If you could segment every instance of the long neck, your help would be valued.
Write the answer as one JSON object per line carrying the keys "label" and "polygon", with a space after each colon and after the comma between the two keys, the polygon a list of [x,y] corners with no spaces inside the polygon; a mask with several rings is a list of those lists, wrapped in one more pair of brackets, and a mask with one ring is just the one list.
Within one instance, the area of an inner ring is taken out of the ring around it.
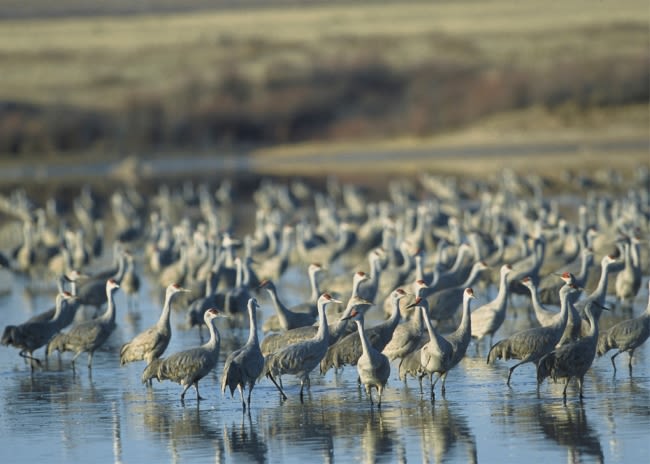
{"label": "long neck", "polygon": [[171,290],[166,293],[162,312],[159,319],[157,323],[158,326],[163,327],[170,328],[170,317],[171,301],[174,294]]}
{"label": "long neck", "polygon": [[327,319],[325,311],[325,305],[319,302],[318,309],[319,321],[319,325],[317,333],[315,339],[329,341],[329,329],[327,323]]}
{"label": "long neck", "polygon": [[114,293],[112,289],[107,290],[107,308],[104,314],[101,316],[103,320],[113,322],[115,321],[115,306],[113,294]]}
{"label": "long neck", "polygon": [[387,322],[393,327],[396,327],[399,323],[401,318],[400,303],[401,299],[396,297],[393,301],[393,310],[391,315]]}
{"label": "long neck", "polygon": [[597,287],[591,295],[596,298],[600,302],[604,302],[605,297],[608,284],[609,264],[602,263],[601,268],[601,273],[598,285]]}
{"label": "long neck", "polygon": [[219,348],[220,344],[220,335],[216,326],[216,318],[212,318],[207,325],[210,333],[210,338],[203,346],[207,349],[211,350],[215,350]]}
{"label": "long neck", "polygon": [[370,345],[365,332],[364,327],[363,320],[355,320],[358,330],[360,339],[362,346],[363,353],[367,355],[369,353],[370,349]]}
{"label": "long neck", "polygon": [[428,316],[426,307],[422,306],[421,309],[421,317],[425,324],[429,335],[429,340],[433,341],[437,340],[437,337],[430,320]]}
{"label": "long neck", "polygon": [[286,316],[287,312],[287,309],[278,298],[277,291],[274,285],[269,285],[267,288],[268,291],[278,314],[282,317]]}
{"label": "long neck", "polygon": [[257,344],[260,342],[258,341],[257,328],[256,311],[254,307],[249,304],[248,313],[249,311],[249,335],[248,339],[247,344]]}
{"label": "long neck", "polygon": [[465,282],[460,285],[459,287],[461,288],[465,288],[474,286],[477,279],[479,275],[480,270],[477,266],[473,266],[470,273]]}
{"label": "long neck", "polygon": [[559,327],[563,332],[568,322],[569,314],[569,296],[568,292],[564,291],[560,291],[560,315],[559,319],[556,323],[557,327]]}
{"label": "long neck", "polygon": [[471,322],[469,298],[465,297],[463,301],[462,316],[461,321],[458,327],[450,338],[463,338],[467,337],[468,343],[471,336]]}
{"label": "long neck", "polygon": [[582,257],[580,270],[578,274],[575,278],[581,283],[583,283],[586,281],[591,263],[593,259],[593,255],[589,253],[585,253]]}
{"label": "long neck", "polygon": [[499,308],[504,307],[507,300],[508,287],[507,280],[507,274],[502,274],[500,280],[499,288],[498,293],[494,301],[499,305]]}
{"label": "long neck", "polygon": [[63,312],[62,310],[63,300],[63,296],[60,292],[56,297],[55,304],[55,312],[52,318],[51,317],[51,321],[58,322],[59,319]]}
{"label": "long neck", "polygon": [[316,270],[312,270],[309,274],[311,293],[310,301],[316,302],[318,300],[320,293],[317,277],[318,272]]}

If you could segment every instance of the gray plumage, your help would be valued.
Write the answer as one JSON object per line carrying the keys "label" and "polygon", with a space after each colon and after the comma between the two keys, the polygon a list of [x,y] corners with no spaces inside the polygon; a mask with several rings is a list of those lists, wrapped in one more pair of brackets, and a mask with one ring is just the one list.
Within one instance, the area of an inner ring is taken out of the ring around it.
{"label": "gray plumage", "polygon": [[[63,326],[63,319],[66,312],[65,306],[73,304],[69,302],[74,298],[69,292],[59,292],[56,297],[54,316],[50,320],[38,321],[28,321],[19,325],[10,325],[5,327],[0,343],[6,346],[10,345],[20,349],[19,355],[24,358],[34,362],[40,366],[41,361],[33,357],[33,352],[38,349],[44,346],[60,331]],[[34,364],[30,364],[32,368]]]}
{"label": "gray plumage", "polygon": [[587,335],[577,340],[561,346],[542,357],[539,361],[537,367],[537,376],[538,388],[545,378],[550,377],[556,380],[563,377],[566,381],[563,391],[563,397],[566,402],[566,392],[568,384],[571,378],[576,378],[578,383],[579,391],[579,397],[583,399],[583,391],[584,375],[592,365],[596,352],[598,337],[598,323],[592,313],[592,306],[588,306],[585,310],[590,324],[590,329]]}
{"label": "gray plumage", "polygon": [[505,320],[507,304],[509,281],[507,277],[512,270],[511,266],[506,264],[501,267],[500,272],[500,279],[499,290],[495,299],[474,310],[471,315],[472,319],[471,336],[479,341],[489,334],[491,345],[494,333],[499,329]]}
{"label": "gray plumage", "polygon": [[260,288],[264,288],[268,291],[270,296],[281,326],[283,330],[290,330],[300,327],[312,325],[316,322],[316,317],[310,313],[303,313],[295,312],[285,306],[278,297],[277,290],[272,281],[268,280],[264,280],[260,285]]}
{"label": "gray plumage", "polygon": [[637,294],[640,289],[642,272],[640,267],[633,262],[632,253],[634,244],[627,241],[623,244],[624,268],[617,274],[615,281],[615,293],[622,306],[628,306],[632,304]]}
{"label": "gray plumage", "polygon": [[181,401],[183,401],[187,390],[192,386],[196,389],[197,401],[203,399],[199,393],[198,383],[204,377],[217,365],[220,349],[220,337],[215,321],[219,317],[225,317],[223,313],[214,307],[206,311],[204,315],[205,322],[210,332],[210,339],[204,344],[198,347],[174,353],[168,357],[155,359],[143,372],[142,378],[143,384],[155,377],[159,381],[168,380],[180,384],[183,388],[181,395]]}
{"label": "gray plumage", "polygon": [[75,353],[72,360],[73,369],[77,358],[84,352],[88,353],[88,367],[91,368],[94,352],[105,342],[115,329],[115,310],[114,293],[119,287],[118,283],[113,279],[108,279],[105,284],[107,303],[107,308],[103,314],[95,319],[78,324],[74,326],[66,333],[61,333],[55,336],[48,345],[47,353],[49,354],[56,350],[60,352],[71,351]]}
{"label": "gray plumage", "polygon": [[[560,305],[559,291],[564,284],[553,272],[543,277],[538,286],[538,296],[541,303],[546,304]],[[594,254],[590,248],[584,248],[581,253],[581,258],[580,269],[574,276],[575,281],[573,283],[579,288],[583,288],[589,276],[589,272],[593,264]]]}
{"label": "gray plumage", "polygon": [[130,342],[123,344],[120,350],[120,364],[123,365],[130,362],[144,360],[149,364],[152,360],[161,356],[169,344],[171,337],[171,327],[170,320],[171,302],[174,295],[180,292],[187,292],[187,290],[174,283],[167,286],[162,312],[157,323],[134,337]]}
{"label": "gray plumage", "polygon": [[430,310],[430,318],[438,321],[452,318],[456,314],[459,307],[463,301],[463,296],[466,288],[471,287],[475,285],[482,271],[489,269],[486,263],[482,261],[477,261],[472,267],[469,275],[465,281],[453,287],[440,290],[427,297]]}
{"label": "gray plumage", "polygon": [[390,363],[387,357],[371,345],[364,331],[364,326],[363,313],[355,311],[348,317],[353,319],[356,323],[362,347],[362,353],[357,362],[357,370],[360,381],[364,386],[371,405],[373,405],[372,390],[374,387],[377,391],[378,399],[378,407],[381,408],[381,401],[384,388],[390,375]]}
{"label": "gray plumage", "polygon": [[[639,317],[622,321],[616,324],[604,332],[600,334],[598,342],[597,351],[598,356],[602,356],[612,349],[617,349],[616,353],[610,358],[614,369],[614,373],[616,373],[615,357],[624,352],[629,352],[628,366],[630,375],[632,375],[632,360],[635,349],[642,345],[650,337],[650,297],[645,311]],[[650,280],[649,282],[649,293],[650,291]]]}
{"label": "gray plumage", "polygon": [[579,317],[570,316],[563,335],[559,343],[561,345],[571,342],[589,333],[591,327],[586,318],[586,308],[591,308],[592,315],[597,322],[599,319],[605,302],[607,291],[609,274],[615,270],[614,265],[619,263],[613,256],[605,255],[601,261],[601,274],[597,287],[591,294],[575,303],[574,306],[578,313]]}
{"label": "gray plumage", "polygon": [[[301,383],[300,396],[303,401],[303,391],[306,383],[309,389],[309,374],[322,360],[329,346],[329,332],[325,310],[326,305],[332,303],[342,303],[325,293],[318,299],[319,329],[313,338],[289,345],[266,357],[265,362],[264,374],[275,383],[275,377],[290,374],[299,378]],[[283,398],[287,398],[282,389],[278,386]]]}
{"label": "gray plumage", "polygon": [[[284,332],[267,335],[261,342],[261,346],[262,354],[266,356],[286,346],[294,343],[312,338],[317,334],[318,327],[312,325],[289,330]],[[346,332],[348,321],[348,317],[353,310],[363,306],[368,308],[372,303],[358,296],[352,296],[338,321],[329,325],[329,346],[335,344]]]}
{"label": "gray plumage", "polygon": [[[362,347],[360,337],[358,332],[354,332],[344,337],[338,342],[330,346],[320,365],[320,371],[323,375],[332,367],[337,369],[346,365],[355,365],[362,353]],[[393,307],[393,311],[390,318],[384,322],[364,330],[371,346],[381,352],[391,340],[396,329],[401,319],[401,314],[399,306],[399,301],[408,295],[401,289],[397,289],[392,293]]]}
{"label": "gray plumage", "polygon": [[[318,275],[323,269],[321,265],[317,263],[312,263],[308,268],[308,273],[311,292],[309,300],[298,304],[289,309],[292,312],[311,314],[313,318],[317,317],[317,301],[320,295],[320,292],[317,277]],[[279,331],[286,330],[284,324],[279,315],[277,313],[268,317],[264,322],[262,329],[264,333],[275,331]],[[261,287],[262,283],[259,284]]]}
{"label": "gray plumage", "polygon": [[[221,389],[223,395],[228,387],[232,397],[235,389],[239,389],[243,410],[250,409],[251,396],[253,388],[264,367],[264,358],[259,343],[257,332],[257,325],[256,312],[259,307],[258,301],[254,298],[250,298],[247,304],[249,319],[249,336],[245,345],[231,353],[226,360],[223,371]],[[244,390],[248,385],[248,397],[246,403],[244,400]]]}
{"label": "gray plumage", "polygon": [[[442,378],[441,392],[444,396],[446,379],[448,372],[460,362],[465,355],[468,346],[471,340],[471,327],[470,304],[471,299],[475,298],[472,288],[466,288],[463,295],[463,314],[458,329],[445,338],[435,330],[427,316],[426,305],[422,306],[422,316],[426,326],[429,337],[429,341],[420,349],[420,359],[422,372],[429,375],[431,386],[431,399],[435,399],[434,388],[438,380]],[[438,374],[434,381],[433,374]]]}
{"label": "gray plumage", "polygon": [[532,328],[518,332],[509,337],[498,342],[491,347],[487,357],[487,364],[493,363],[498,359],[516,359],[521,360],[509,369],[507,383],[509,387],[512,374],[517,367],[529,362],[537,363],[539,359],[553,350],[562,336],[568,319],[570,300],[576,296],[579,290],[575,286],[567,284],[560,289],[561,309],[558,317],[550,325]]}
{"label": "gray plumage", "polygon": [[[421,311],[416,309],[408,322],[398,325],[395,329],[389,343],[384,348],[382,351],[391,361],[405,356],[416,349],[420,348],[423,343],[423,320]],[[422,281],[417,281],[415,292],[417,296],[414,302],[406,306],[407,309],[414,308],[426,303],[421,295],[422,290],[427,288],[426,284]]]}

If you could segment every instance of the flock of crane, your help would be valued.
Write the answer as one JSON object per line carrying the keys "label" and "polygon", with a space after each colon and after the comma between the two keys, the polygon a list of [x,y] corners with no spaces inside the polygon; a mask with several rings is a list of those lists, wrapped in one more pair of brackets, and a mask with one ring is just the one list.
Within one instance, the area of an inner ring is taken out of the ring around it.
{"label": "flock of crane", "polygon": [[[266,377],[286,400],[282,377],[289,375],[300,379],[300,401],[317,367],[321,374],[352,364],[372,406],[374,388],[379,408],[393,365],[403,380],[429,378],[431,401],[439,378],[443,396],[448,373],[464,359],[470,344],[489,340],[488,364],[515,359],[506,379],[509,387],[515,369],[525,363],[536,364],[537,390],[545,379],[564,380],[563,399],[572,378],[576,379],[582,400],[584,379],[595,358],[616,349],[610,361],[616,371],[615,357],[627,351],[631,376],[634,351],[650,336],[650,298],[643,314],[633,315],[633,304],[650,269],[647,244],[650,237],[650,195],[648,170],[640,170],[637,178],[617,192],[594,190],[577,204],[561,204],[557,197],[545,197],[543,179],[506,172],[495,183],[421,175],[415,180],[389,181],[386,197],[375,200],[363,188],[329,179],[322,190],[298,180],[283,183],[264,178],[247,203],[226,179],[213,192],[207,184],[186,183],[177,191],[164,184],[148,196],[129,187],[119,187],[104,199],[85,185],[69,205],[54,197],[39,206],[20,189],[0,198],[0,213],[5,219],[0,265],[27,279],[53,279],[59,284],[54,307],[18,325],[6,325],[0,342],[16,347],[33,371],[44,364],[33,352],[44,347],[46,360],[54,353],[73,352],[72,363],[85,352],[91,370],[94,353],[106,343],[116,327],[115,291],[122,290],[128,297],[128,315],[137,317],[140,279],[145,276],[166,292],[158,322],[120,347],[119,363],[145,361],[141,381],[151,388],[153,379],[174,381],[182,386],[181,400],[192,386],[199,401],[199,381],[218,366],[221,342],[217,321],[224,316],[249,325],[247,343],[227,355],[221,377],[221,392],[240,390],[243,411],[250,410],[252,389]],[[171,312],[184,310],[188,328],[197,327],[202,342],[206,325],[210,338],[202,345],[170,354],[166,352],[172,335]],[[303,302],[289,307],[282,298],[284,275],[290,267],[307,268],[310,296]],[[526,298],[532,327],[496,341],[511,303]],[[619,323],[598,331],[603,310],[628,315]],[[110,236],[114,263],[103,270],[96,267]],[[276,312],[258,327],[259,301],[269,301]],[[492,283],[498,291],[489,299]],[[17,242],[15,230],[23,231]]]}

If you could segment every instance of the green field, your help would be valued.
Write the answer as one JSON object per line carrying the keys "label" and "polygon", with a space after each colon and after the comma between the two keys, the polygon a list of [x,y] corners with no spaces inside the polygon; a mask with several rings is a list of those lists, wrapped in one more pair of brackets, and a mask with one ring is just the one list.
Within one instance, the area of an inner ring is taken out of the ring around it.
{"label": "green field", "polygon": [[[204,9],[205,2],[197,1],[185,12],[125,15],[41,17],[0,21],[0,101],[20,103],[18,111],[0,110],[0,152],[11,153],[163,149],[167,147],[233,146],[250,141],[254,146],[363,137],[428,135],[462,127],[487,115],[539,106],[552,108],[577,107],[584,115],[593,109],[647,103],[650,47],[647,1],[469,1],[447,2],[355,2],[350,4]],[[158,2],[162,12],[175,2]],[[63,1],[55,13],[63,16]],[[310,117],[313,125],[302,127]],[[71,1],[70,12],[79,4]]]}

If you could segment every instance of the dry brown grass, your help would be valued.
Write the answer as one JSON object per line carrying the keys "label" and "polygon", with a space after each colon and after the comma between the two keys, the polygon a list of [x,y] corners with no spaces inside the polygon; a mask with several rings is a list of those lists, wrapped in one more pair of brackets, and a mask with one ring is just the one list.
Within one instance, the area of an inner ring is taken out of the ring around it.
{"label": "dry brown grass", "polygon": [[501,65],[545,67],[564,56],[566,60],[648,55],[647,2],[628,0],[615,3],[572,0],[563,2],[491,0],[480,2],[472,1],[369,4],[277,8],[126,17],[91,17],[3,21],[0,30],[0,58],[4,66],[0,78],[0,98],[53,103],[69,103],[102,108],[117,108],[131,94],[166,91],[184,85],[188,79],[214,80],[233,66],[246,75],[260,76],[279,63],[298,68],[347,56],[353,58],[362,54],[377,54],[390,63],[399,66],[410,66],[436,57],[442,60],[476,60]]}

